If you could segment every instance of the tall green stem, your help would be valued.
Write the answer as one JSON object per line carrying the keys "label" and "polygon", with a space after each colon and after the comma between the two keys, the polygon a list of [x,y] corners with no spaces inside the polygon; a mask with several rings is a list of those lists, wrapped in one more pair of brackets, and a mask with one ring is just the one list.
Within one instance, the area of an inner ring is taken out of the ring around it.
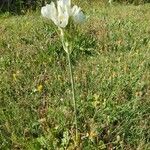
{"label": "tall green stem", "polygon": [[75,91],[74,82],[72,68],[70,57],[70,55],[68,52],[67,54],[69,66],[70,77],[72,90],[72,95],[74,110],[75,123],[76,137],[75,135],[76,139],[76,143],[78,140],[78,131],[77,118],[76,102],[75,95]]}
{"label": "tall green stem", "polygon": [[75,125],[75,138],[76,142],[75,144],[77,147],[78,139],[78,132],[77,117],[77,109],[76,105],[75,90],[74,83],[73,74],[71,61],[70,56],[70,51],[69,47],[68,42],[65,42],[65,40],[64,35],[65,37],[64,32],[60,27],[61,36],[62,44],[65,51],[66,51],[69,65],[70,79],[71,83],[72,95],[73,105],[74,109],[74,113],[75,121],[74,119],[75,123],[74,121]]}

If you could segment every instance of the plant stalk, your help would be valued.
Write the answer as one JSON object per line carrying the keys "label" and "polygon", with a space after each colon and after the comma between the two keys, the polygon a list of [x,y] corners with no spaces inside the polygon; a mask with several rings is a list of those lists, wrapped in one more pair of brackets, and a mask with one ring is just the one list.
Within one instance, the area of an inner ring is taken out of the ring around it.
{"label": "plant stalk", "polygon": [[70,77],[72,92],[72,97],[73,101],[74,113],[75,121],[74,119],[75,123],[75,133],[76,131],[75,135],[76,143],[78,142],[78,132],[77,117],[77,111],[76,107],[77,109],[76,105],[75,92],[74,82],[72,68],[70,56],[70,53],[67,53],[68,60],[69,66]]}
{"label": "plant stalk", "polygon": [[67,54],[68,62],[69,66],[70,80],[71,84],[72,96],[74,111],[74,116],[75,130],[75,138],[76,142],[75,144],[77,147],[78,139],[78,132],[77,117],[77,111],[76,102],[75,93],[75,89],[73,75],[72,66],[70,56],[70,52],[68,43],[66,44],[64,36],[65,36],[64,33],[64,32],[60,27],[60,31],[61,35],[60,33],[61,37],[62,43],[64,49]]}

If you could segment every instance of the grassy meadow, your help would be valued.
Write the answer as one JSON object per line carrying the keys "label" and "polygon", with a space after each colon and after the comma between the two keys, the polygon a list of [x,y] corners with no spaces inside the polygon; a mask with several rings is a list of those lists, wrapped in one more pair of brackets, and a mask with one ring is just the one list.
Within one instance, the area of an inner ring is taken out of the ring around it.
{"label": "grassy meadow", "polygon": [[78,134],[78,147],[74,147],[75,137],[75,131],[73,123],[74,117],[71,95],[71,90],[70,77],[68,71],[68,62],[55,27],[53,23],[41,17],[40,12],[30,12],[25,15],[11,15],[7,13],[0,14],[0,150],[72,150],[76,149],[81,150],[148,150],[150,147],[150,109],[148,106],[150,105],[150,4],[136,6],[130,5],[115,5],[110,6],[84,3],[81,5],[87,16],[87,21],[79,27],[77,32],[73,33],[72,37],[75,43],[71,57],[71,62],[73,66],[73,71],[75,83],[77,106]]}

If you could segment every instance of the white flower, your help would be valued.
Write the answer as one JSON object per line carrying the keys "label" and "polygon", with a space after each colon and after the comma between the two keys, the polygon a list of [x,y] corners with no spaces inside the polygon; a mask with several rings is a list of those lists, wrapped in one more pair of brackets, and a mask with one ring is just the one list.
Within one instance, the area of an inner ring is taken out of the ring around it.
{"label": "white flower", "polygon": [[44,17],[50,19],[58,26],[63,28],[66,27],[67,23],[68,25],[69,15],[66,7],[61,7],[60,3],[57,3],[57,10],[55,5],[54,2],[50,2],[52,3],[45,5],[47,6],[42,7],[41,12],[41,13],[43,16]]}
{"label": "white flower", "polygon": [[42,7],[41,12],[42,16],[46,18],[50,19],[58,26],[62,28],[65,28],[67,25],[69,21],[69,17],[72,17],[74,21],[74,22],[78,23],[82,23],[84,21],[85,17],[83,13],[79,7],[77,6],[76,5],[71,8],[71,0],[58,0],[57,3],[57,7],[54,2],[50,2],[52,3],[45,5],[47,6]]}

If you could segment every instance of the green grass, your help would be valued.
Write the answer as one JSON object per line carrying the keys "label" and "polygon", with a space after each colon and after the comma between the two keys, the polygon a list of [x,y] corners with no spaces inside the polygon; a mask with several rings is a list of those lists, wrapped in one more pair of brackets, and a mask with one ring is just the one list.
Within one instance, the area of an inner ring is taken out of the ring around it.
{"label": "green grass", "polygon": [[[141,150],[147,150],[150,146],[149,140],[150,130],[149,128],[150,124],[149,120],[150,112],[149,106],[150,102],[150,11],[150,5],[132,6],[115,6],[109,7],[92,5],[84,4],[85,11],[89,17],[86,23],[81,26],[79,30],[73,37],[76,43],[71,58],[73,66],[74,75],[77,100],[77,106],[79,134],[79,145],[78,149],[90,150],[115,148],[125,150],[132,150],[136,149]],[[69,78],[67,57],[61,45],[58,35],[56,34],[55,27],[52,23],[43,19],[39,13],[30,13],[23,16],[13,16],[6,14],[0,14],[0,98],[0,149],[5,150],[12,149],[35,150],[46,149],[50,150],[63,149],[74,150],[74,140],[75,130],[73,127],[73,108],[71,102],[71,87]]]}

